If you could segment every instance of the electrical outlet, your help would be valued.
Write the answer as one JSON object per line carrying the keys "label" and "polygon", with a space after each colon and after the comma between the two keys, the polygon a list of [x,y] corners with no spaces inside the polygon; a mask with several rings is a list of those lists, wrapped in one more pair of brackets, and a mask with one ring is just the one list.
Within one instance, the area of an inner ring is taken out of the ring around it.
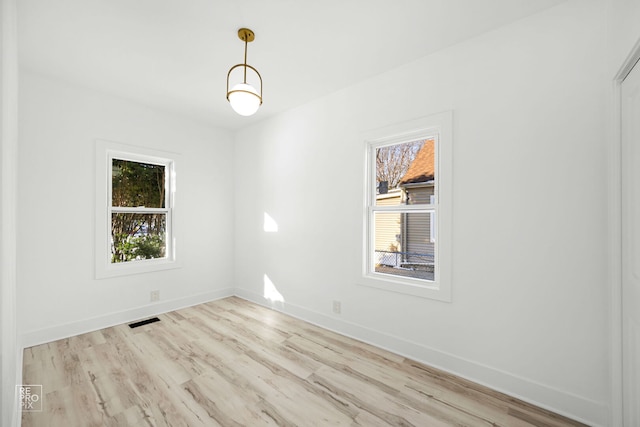
{"label": "electrical outlet", "polygon": [[150,300],[151,302],[155,302],[159,301],[160,297],[159,290],[153,290],[155,291],[151,291],[150,296]]}
{"label": "electrical outlet", "polygon": [[341,302],[339,301],[334,300],[333,303],[333,313],[338,314],[342,313],[341,312]]}

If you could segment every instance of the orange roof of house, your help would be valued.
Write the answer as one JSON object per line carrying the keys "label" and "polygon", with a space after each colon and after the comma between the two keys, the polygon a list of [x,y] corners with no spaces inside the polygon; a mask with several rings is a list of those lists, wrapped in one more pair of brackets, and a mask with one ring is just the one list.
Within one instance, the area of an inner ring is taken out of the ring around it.
{"label": "orange roof of house", "polygon": [[426,140],[424,144],[417,154],[407,171],[400,181],[400,185],[412,183],[416,183],[434,180],[435,174],[435,160],[434,139]]}

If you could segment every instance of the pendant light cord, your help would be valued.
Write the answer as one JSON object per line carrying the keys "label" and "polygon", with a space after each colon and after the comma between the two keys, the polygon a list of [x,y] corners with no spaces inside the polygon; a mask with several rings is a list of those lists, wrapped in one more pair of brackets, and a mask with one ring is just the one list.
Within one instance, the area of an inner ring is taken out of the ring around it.
{"label": "pendant light cord", "polygon": [[244,62],[244,84],[248,83],[247,82],[247,52],[248,40],[248,36],[245,34],[244,40],[245,42]]}

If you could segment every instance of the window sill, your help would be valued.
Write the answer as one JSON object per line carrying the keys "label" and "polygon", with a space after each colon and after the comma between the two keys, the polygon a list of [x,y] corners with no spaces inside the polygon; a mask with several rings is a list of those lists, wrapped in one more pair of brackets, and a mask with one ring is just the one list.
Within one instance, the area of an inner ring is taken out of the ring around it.
{"label": "window sill", "polygon": [[141,274],[167,270],[181,268],[181,264],[174,260],[162,259],[156,259],[152,260],[145,260],[133,261],[125,263],[111,264],[112,263],[96,266],[96,279],[103,279],[122,276]]}
{"label": "window sill", "polygon": [[436,300],[446,302],[451,302],[451,293],[449,287],[437,282],[413,280],[382,273],[369,273],[364,275],[358,285],[417,297]]}

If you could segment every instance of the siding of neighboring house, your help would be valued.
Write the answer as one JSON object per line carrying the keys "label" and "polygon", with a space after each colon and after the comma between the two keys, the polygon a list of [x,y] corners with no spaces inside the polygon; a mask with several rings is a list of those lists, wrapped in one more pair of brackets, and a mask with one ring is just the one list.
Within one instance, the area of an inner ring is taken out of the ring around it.
{"label": "siding of neighboring house", "polygon": [[408,195],[409,200],[409,204],[430,204],[430,198],[434,193],[434,184],[425,184],[427,185],[413,187],[405,186],[404,189]]}
{"label": "siding of neighboring house", "polygon": [[399,189],[394,189],[385,194],[378,194],[376,197],[376,206],[394,206],[402,204],[402,191]]}
{"label": "siding of neighboring house", "polygon": [[421,263],[433,262],[432,257],[427,259],[424,255],[434,255],[434,243],[431,242],[430,229],[430,213],[412,213],[410,214],[403,214],[404,223],[403,225],[409,232],[404,233],[404,244],[406,252],[417,255],[408,255],[405,260],[410,263]]}
{"label": "siding of neighboring house", "polygon": [[[376,215],[375,236],[375,250],[382,251],[400,251],[400,246],[399,236],[401,233],[401,213],[380,213]],[[401,204],[401,200],[402,194],[400,190],[392,190],[386,194],[377,195],[375,203],[379,206],[392,206]],[[396,256],[384,254],[377,254],[376,264],[380,264],[396,266],[399,261]]]}
{"label": "siding of neighboring house", "polygon": [[[402,235],[403,245],[405,251],[413,254],[434,255],[434,244],[431,240],[431,213],[413,213],[411,214],[403,214]],[[431,183],[427,185],[405,189],[409,196],[409,204],[429,204],[431,196],[434,194],[434,187]],[[419,264],[432,263],[434,259],[421,256],[410,255],[404,258],[406,262]]]}

